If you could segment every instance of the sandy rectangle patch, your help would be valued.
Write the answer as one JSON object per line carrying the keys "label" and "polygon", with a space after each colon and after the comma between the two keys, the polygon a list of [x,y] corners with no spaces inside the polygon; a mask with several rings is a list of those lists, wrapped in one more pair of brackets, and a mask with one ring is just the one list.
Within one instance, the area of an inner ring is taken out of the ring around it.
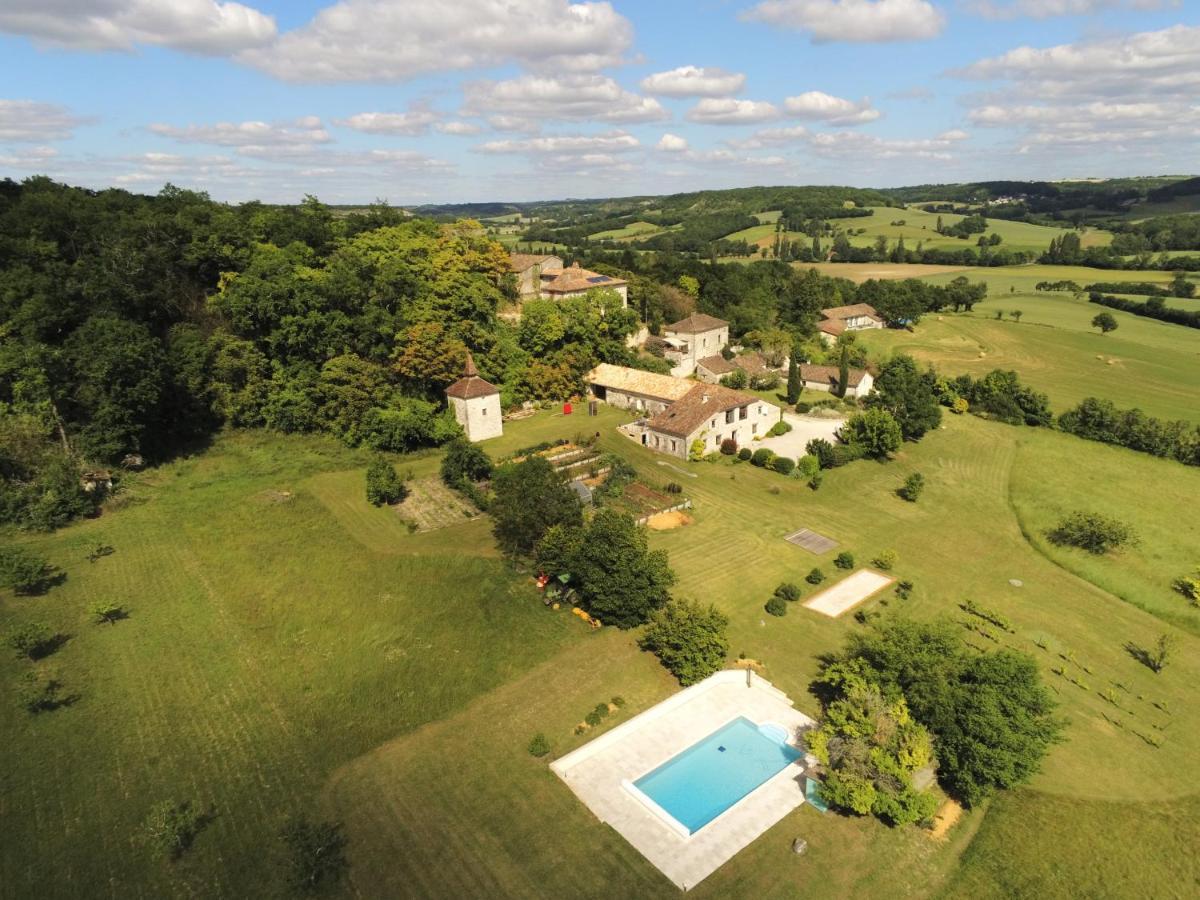
{"label": "sandy rectangle patch", "polygon": [[837,542],[832,539],[806,528],[786,536],[785,540],[817,555],[825,553],[837,547]]}
{"label": "sandy rectangle patch", "polygon": [[882,590],[895,581],[893,578],[868,569],[861,569],[830,587],[816,594],[804,603],[805,607],[831,617],[836,617]]}

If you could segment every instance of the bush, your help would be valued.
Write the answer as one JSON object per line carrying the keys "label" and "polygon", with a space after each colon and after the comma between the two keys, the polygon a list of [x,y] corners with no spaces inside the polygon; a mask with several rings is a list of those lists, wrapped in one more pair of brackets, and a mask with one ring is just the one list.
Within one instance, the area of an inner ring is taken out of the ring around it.
{"label": "bush", "polygon": [[788,433],[792,430],[792,426],[786,421],[782,419],[773,425],[766,435],[769,437],[780,436]]}
{"label": "bush", "polygon": [[407,493],[404,483],[389,460],[382,456],[376,456],[369,465],[366,472],[366,495],[368,502],[375,506],[397,503],[404,499]]}
{"label": "bush", "polygon": [[302,818],[291,821],[281,831],[280,835],[288,855],[288,884],[294,891],[309,893],[317,891],[325,885],[339,881],[348,869],[349,864],[345,857],[346,837],[341,833],[341,824],[326,822],[310,823]]}
{"label": "bush", "polygon": [[646,631],[640,641],[642,648],[654,652],[665,667],[685,686],[697,683],[723,666],[728,653],[728,641],[725,633],[729,619],[713,606],[704,607],[694,601],[684,600],[673,600],[654,614]]}
{"label": "bush", "polygon": [[53,710],[70,703],[71,699],[60,696],[61,684],[55,679],[44,679],[34,672],[27,672],[22,680],[17,692],[18,704],[30,714]]}
{"label": "bush", "polygon": [[703,461],[705,454],[705,441],[702,439],[697,439],[692,442],[689,449],[688,460],[694,462]]}
{"label": "bush", "polygon": [[745,371],[739,368],[728,374],[720,378],[720,384],[726,387],[737,390],[743,390],[749,385],[749,379]]}
{"label": "bush", "polygon": [[752,459],[753,451],[747,447],[743,447],[738,451],[737,458],[742,461],[748,461]]}
{"label": "bush", "polygon": [[810,584],[814,585],[818,585],[824,581],[826,577],[822,570],[815,566],[806,577],[806,581]]}
{"label": "bush", "polygon": [[852,553],[848,551],[842,551],[834,560],[834,564],[838,569],[848,570],[854,568],[855,564],[855,559]]}
{"label": "bush", "polygon": [[782,598],[777,595],[773,595],[767,602],[764,607],[766,612],[774,616],[779,617],[786,615],[787,609],[787,602]]}
{"label": "bush", "polygon": [[1132,529],[1121,521],[1096,513],[1076,511],[1063,518],[1056,527],[1047,532],[1048,537],[1054,544],[1074,546],[1093,554],[1100,555],[1128,544],[1136,543],[1136,538]]}
{"label": "bush", "polygon": [[446,446],[446,452],[441,464],[441,478],[448,486],[457,487],[464,482],[477,482],[487,480],[492,474],[492,463],[487,454],[477,445],[462,436],[458,436]]}
{"label": "bush", "polygon": [[912,581],[908,580],[901,580],[896,587],[895,592],[898,599],[907,600],[910,596],[914,586]]}
{"label": "bush", "polygon": [[19,546],[10,545],[0,547],[0,586],[11,588],[19,595],[31,595],[45,592],[55,579],[56,571],[45,559],[30,552]]}
{"label": "bush", "polygon": [[596,715],[602,720],[608,716],[610,712],[608,704],[603,702],[598,704],[593,710]]}
{"label": "bush", "polygon": [[903,484],[897,491],[900,497],[910,502],[916,502],[923,490],[924,486],[924,479],[922,473],[913,473],[908,476]]}
{"label": "bush", "polygon": [[622,696],[618,695],[611,698],[610,703],[618,709],[624,707],[626,702]]}
{"label": "bush", "polygon": [[594,727],[598,726],[602,721],[602,717],[594,710],[586,714],[584,721],[585,721],[587,725]]}
{"label": "bush", "polygon": [[89,610],[96,624],[106,624],[115,625],[117,621],[127,618],[127,614],[123,607],[119,604],[108,601],[98,601],[91,606]]}
{"label": "bush", "polygon": [[1200,606],[1200,567],[1191,574],[1176,579],[1173,583],[1173,588],[1190,602],[1191,606]]}
{"label": "bush", "polygon": [[801,401],[795,404],[795,411],[799,414],[806,414],[811,411],[812,407],[810,403]]}
{"label": "bush", "polygon": [[817,471],[809,480],[808,484],[811,490],[815,491],[819,490],[823,482],[824,476],[824,471]]}
{"label": "bush", "polygon": [[797,461],[797,472],[798,476],[806,479],[810,479],[820,471],[820,465],[817,457],[810,454],[806,454]]}
{"label": "bush", "polygon": [[537,733],[531,740],[527,748],[530,755],[539,758],[546,756],[550,751],[550,746],[548,741],[543,733]]}
{"label": "bush", "polygon": [[762,468],[770,464],[775,455],[772,451],[766,448],[761,448],[753,452],[751,459],[752,465]]}
{"label": "bush", "polygon": [[820,469],[827,469],[835,466],[834,457],[834,447],[828,440],[818,438],[809,441],[806,445],[806,452],[816,458]]}
{"label": "bush", "polygon": [[163,801],[153,807],[142,828],[142,838],[152,851],[171,860],[176,860],[191,846],[196,836],[206,823],[206,816],[189,802]]}
{"label": "bush", "polygon": [[785,475],[790,475],[797,465],[790,457],[778,456],[771,461],[771,467],[780,474]]}
{"label": "bush", "polygon": [[679,483],[671,482],[664,487],[665,492],[669,494],[677,495],[682,493],[682,487]]}
{"label": "bush", "polygon": [[22,656],[32,660],[40,659],[52,653],[59,643],[59,636],[47,625],[43,623],[27,623],[11,629],[7,636],[7,643]]}
{"label": "bush", "polygon": [[775,596],[779,597],[790,602],[798,600],[800,596],[800,590],[795,584],[788,582],[780,584],[775,591]]}
{"label": "bush", "polygon": [[872,565],[881,570],[886,571],[893,569],[898,559],[898,555],[896,551],[892,549],[885,549],[872,559]]}
{"label": "bush", "polygon": [[899,449],[903,439],[900,425],[892,414],[886,410],[878,407],[871,407],[864,412],[850,416],[843,428],[843,434],[849,445],[860,449],[863,455],[882,459]]}
{"label": "bush", "polygon": [[[843,466],[862,458],[865,454],[865,450],[862,446],[855,444],[850,444],[846,445],[838,445],[832,448],[831,461],[828,468],[835,468]],[[825,465],[821,468],[827,468]]]}
{"label": "bush", "polygon": [[736,440],[732,438],[725,438],[720,445],[720,453],[727,456],[732,456],[738,453],[738,448]]}

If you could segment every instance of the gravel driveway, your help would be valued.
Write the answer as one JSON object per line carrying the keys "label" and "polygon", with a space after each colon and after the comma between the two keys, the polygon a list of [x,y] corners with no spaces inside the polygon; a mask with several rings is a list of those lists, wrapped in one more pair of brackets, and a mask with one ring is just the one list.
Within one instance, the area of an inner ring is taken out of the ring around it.
{"label": "gravel driveway", "polygon": [[792,430],[787,434],[754,442],[753,449],[768,448],[777,455],[790,457],[796,459],[805,454],[806,443],[816,438],[821,438],[837,444],[835,433],[847,420],[843,417],[820,417],[784,412],[782,418],[792,426]]}

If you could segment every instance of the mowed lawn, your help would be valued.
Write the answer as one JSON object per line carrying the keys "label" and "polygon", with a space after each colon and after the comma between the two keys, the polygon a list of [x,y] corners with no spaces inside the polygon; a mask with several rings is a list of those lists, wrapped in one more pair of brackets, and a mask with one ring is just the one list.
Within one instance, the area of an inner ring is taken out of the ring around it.
{"label": "mowed lawn", "polygon": [[[782,540],[789,531],[811,526],[831,536],[865,563],[882,548],[898,550],[897,575],[916,582],[911,600],[873,599],[867,608],[917,617],[967,618],[957,605],[968,598],[1011,619],[1016,632],[997,635],[999,643],[1034,655],[1061,701],[1069,731],[1032,785],[1003,798],[995,823],[985,809],[969,813],[944,845],[915,829],[889,829],[871,820],[819,814],[804,805],[694,890],[697,896],[923,897],[969,884],[972,896],[1009,896],[999,883],[986,883],[987,859],[959,869],[960,859],[978,828],[990,841],[1012,846],[1004,862],[1019,873],[1028,896],[1069,897],[1061,872],[1087,866],[1087,884],[1109,884],[1115,897],[1145,888],[1149,895],[1166,896],[1194,876],[1194,860],[1162,854],[1156,829],[1138,830],[1139,816],[1171,816],[1195,829],[1193,795],[1200,768],[1191,751],[1200,721],[1188,698],[1200,668],[1197,638],[1075,576],[1028,542],[1009,498],[1027,445],[1069,438],[967,418],[956,418],[891,464],[861,463],[830,473],[820,491],[745,464],[675,463],[695,479],[659,464],[666,461],[606,429],[601,444],[627,457],[652,484],[676,479],[695,503],[693,525],[652,535],[652,545],[667,549],[680,580],[675,593],[714,603],[730,616],[731,652],[762,661],[766,675],[811,714],[818,708],[807,689],[821,654],[836,648],[859,626],[850,614],[834,621],[793,604],[782,620],[767,616],[761,606],[779,581],[794,581],[811,594],[803,576],[816,564],[833,576],[832,552],[818,558]],[[406,734],[338,770],[324,792],[325,810],[346,822],[354,847],[353,887],[360,896],[669,896],[674,891],[610,829],[598,823],[525,747],[534,733],[545,732],[557,756],[592,738],[572,733],[587,710],[616,694],[628,703],[602,727],[621,722],[676,689],[651,657],[636,650],[634,635],[604,629],[446,720]],[[1118,800],[1124,817],[1122,853],[1097,858],[1095,845],[1073,835],[1079,822],[1107,821]],[[1125,652],[1126,641],[1145,647],[1166,630],[1181,641],[1177,661],[1155,676]],[[1076,468],[1061,488],[1065,496],[1085,489],[1092,455],[1115,451],[1077,440]],[[1121,484],[1134,485],[1157,474],[1160,462],[1118,450],[1127,457]],[[901,501],[893,491],[914,469],[924,472],[930,486],[918,505]],[[798,860],[789,849],[798,834],[810,840],[810,852]],[[1029,840],[1021,808],[1036,818],[1039,840]],[[1150,501],[1146,515],[1173,516],[1175,507]],[[968,638],[982,647],[999,646],[974,633]],[[1171,563],[1186,564],[1186,546]]]}
{"label": "mowed lawn", "polygon": [[[926,315],[914,329],[860,332],[860,339],[877,357],[901,351],[934,365],[942,374],[979,376],[997,368],[1016,370],[1026,382],[1049,396],[1053,408],[1059,413],[1089,396],[1107,398],[1122,407],[1141,407],[1146,413],[1164,418],[1200,420],[1200,330],[1165,323],[1116,310],[1109,310],[1118,323],[1118,329],[1104,336],[1089,323],[1103,308],[1067,293],[1012,292],[1005,290],[1002,273],[994,284],[986,271],[971,271],[968,278],[989,278],[990,295],[969,314],[948,312]],[[1022,313],[1019,323],[1010,316],[1015,309]]]}

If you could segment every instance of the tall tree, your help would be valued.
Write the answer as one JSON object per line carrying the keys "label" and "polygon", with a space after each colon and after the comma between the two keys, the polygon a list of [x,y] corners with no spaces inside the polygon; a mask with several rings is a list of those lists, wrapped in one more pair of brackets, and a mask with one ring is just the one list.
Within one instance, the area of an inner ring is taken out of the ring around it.
{"label": "tall tree", "polygon": [[664,550],[649,551],[646,531],[624,513],[609,508],[600,509],[587,527],[572,569],[585,607],[605,623],[628,629],[641,624],[669,600],[669,590],[676,580]]}
{"label": "tall tree", "polygon": [[501,549],[510,556],[529,555],[549,528],[555,525],[578,526],[582,523],[582,511],[577,497],[566,485],[561,475],[541,456],[532,456],[519,463],[500,466],[493,475],[494,499],[489,509],[494,521],[493,532]]}
{"label": "tall tree", "polygon": [[874,391],[867,399],[867,405],[888,410],[899,424],[904,438],[908,440],[918,440],[927,432],[940,426],[943,412],[936,391],[936,375],[931,368],[921,373],[914,358],[905,354],[898,354],[884,363],[874,383]]}

